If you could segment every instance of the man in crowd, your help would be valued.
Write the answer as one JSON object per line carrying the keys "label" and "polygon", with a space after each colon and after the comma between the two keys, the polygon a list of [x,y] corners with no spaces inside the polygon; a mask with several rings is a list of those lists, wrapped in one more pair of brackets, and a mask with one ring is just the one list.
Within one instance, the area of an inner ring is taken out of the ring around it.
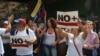
{"label": "man in crowd", "polygon": [[33,56],[33,44],[36,40],[36,37],[34,31],[33,31],[29,28],[26,27],[26,20],[22,18],[14,20],[15,24],[16,22],[16,27],[15,34],[13,35],[21,37],[22,36],[29,36],[27,37],[31,40],[27,41],[26,40],[26,44],[29,46],[25,48],[26,47],[18,47],[16,50],[16,56]]}
{"label": "man in crowd", "polygon": [[[11,28],[11,23],[14,17],[14,15],[12,15],[8,17],[8,24],[6,28],[0,28],[0,34],[1,35],[5,33],[10,32]],[[2,41],[1,36],[0,37],[0,56],[2,56],[4,54],[4,50]]]}

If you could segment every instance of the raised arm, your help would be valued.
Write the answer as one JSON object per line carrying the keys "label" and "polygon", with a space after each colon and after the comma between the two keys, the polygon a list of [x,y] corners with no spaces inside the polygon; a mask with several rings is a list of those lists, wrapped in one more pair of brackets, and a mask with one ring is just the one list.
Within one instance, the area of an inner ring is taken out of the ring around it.
{"label": "raised arm", "polygon": [[81,20],[79,18],[78,20],[78,24],[81,29],[84,33],[83,34],[83,39],[86,39],[88,33],[87,32],[83,25]]}
{"label": "raised arm", "polygon": [[11,28],[11,23],[14,18],[14,15],[12,15],[8,17],[8,25],[7,25],[5,33],[10,32]]}
{"label": "raised arm", "polygon": [[58,28],[59,32],[60,39],[64,39],[63,38],[68,36],[68,32],[64,32],[61,28]]}

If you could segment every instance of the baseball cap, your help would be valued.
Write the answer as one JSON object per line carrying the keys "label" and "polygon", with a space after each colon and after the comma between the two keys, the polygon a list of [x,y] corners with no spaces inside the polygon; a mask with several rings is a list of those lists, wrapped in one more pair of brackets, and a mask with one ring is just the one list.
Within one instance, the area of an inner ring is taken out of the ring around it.
{"label": "baseball cap", "polygon": [[16,24],[19,23],[25,25],[26,25],[26,20],[22,18],[18,19],[14,20],[14,21]]}

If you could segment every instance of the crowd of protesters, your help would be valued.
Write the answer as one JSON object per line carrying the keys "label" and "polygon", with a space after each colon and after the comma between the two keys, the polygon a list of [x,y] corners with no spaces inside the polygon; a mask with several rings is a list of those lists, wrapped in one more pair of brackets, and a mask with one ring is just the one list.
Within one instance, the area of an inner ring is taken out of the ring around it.
{"label": "crowd of protesters", "polygon": [[[85,20],[84,23],[82,20],[78,19],[77,18],[78,24],[78,28],[73,28],[69,30],[71,31],[65,31],[58,27],[57,26],[57,21],[53,18],[48,18],[48,19],[45,24],[42,19],[41,21],[41,18],[40,18],[35,22],[31,19],[20,18],[18,19],[14,19],[14,15],[12,15],[8,17],[8,20],[4,21],[1,19],[0,22],[0,56],[100,56],[100,23],[95,23],[89,20]],[[22,36],[28,36],[30,39],[30,41],[26,41],[26,42],[29,46],[26,48],[22,48],[24,47],[20,48],[14,49],[11,48],[13,44],[11,43],[10,42],[10,36],[13,36],[11,35]],[[13,21],[14,25],[10,23],[12,23]],[[99,27],[98,29],[95,27]]]}

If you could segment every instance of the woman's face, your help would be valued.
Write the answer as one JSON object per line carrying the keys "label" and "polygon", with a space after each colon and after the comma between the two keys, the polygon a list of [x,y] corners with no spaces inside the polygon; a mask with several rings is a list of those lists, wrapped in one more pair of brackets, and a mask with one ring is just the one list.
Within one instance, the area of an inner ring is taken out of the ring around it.
{"label": "woman's face", "polygon": [[93,28],[92,24],[88,23],[85,25],[85,29],[88,31],[91,31],[92,27]]}
{"label": "woman's face", "polygon": [[88,23],[86,24],[87,28],[92,29],[92,24]]}
{"label": "woman's face", "polygon": [[50,27],[51,27],[51,23],[49,19],[47,22],[47,26]]}

